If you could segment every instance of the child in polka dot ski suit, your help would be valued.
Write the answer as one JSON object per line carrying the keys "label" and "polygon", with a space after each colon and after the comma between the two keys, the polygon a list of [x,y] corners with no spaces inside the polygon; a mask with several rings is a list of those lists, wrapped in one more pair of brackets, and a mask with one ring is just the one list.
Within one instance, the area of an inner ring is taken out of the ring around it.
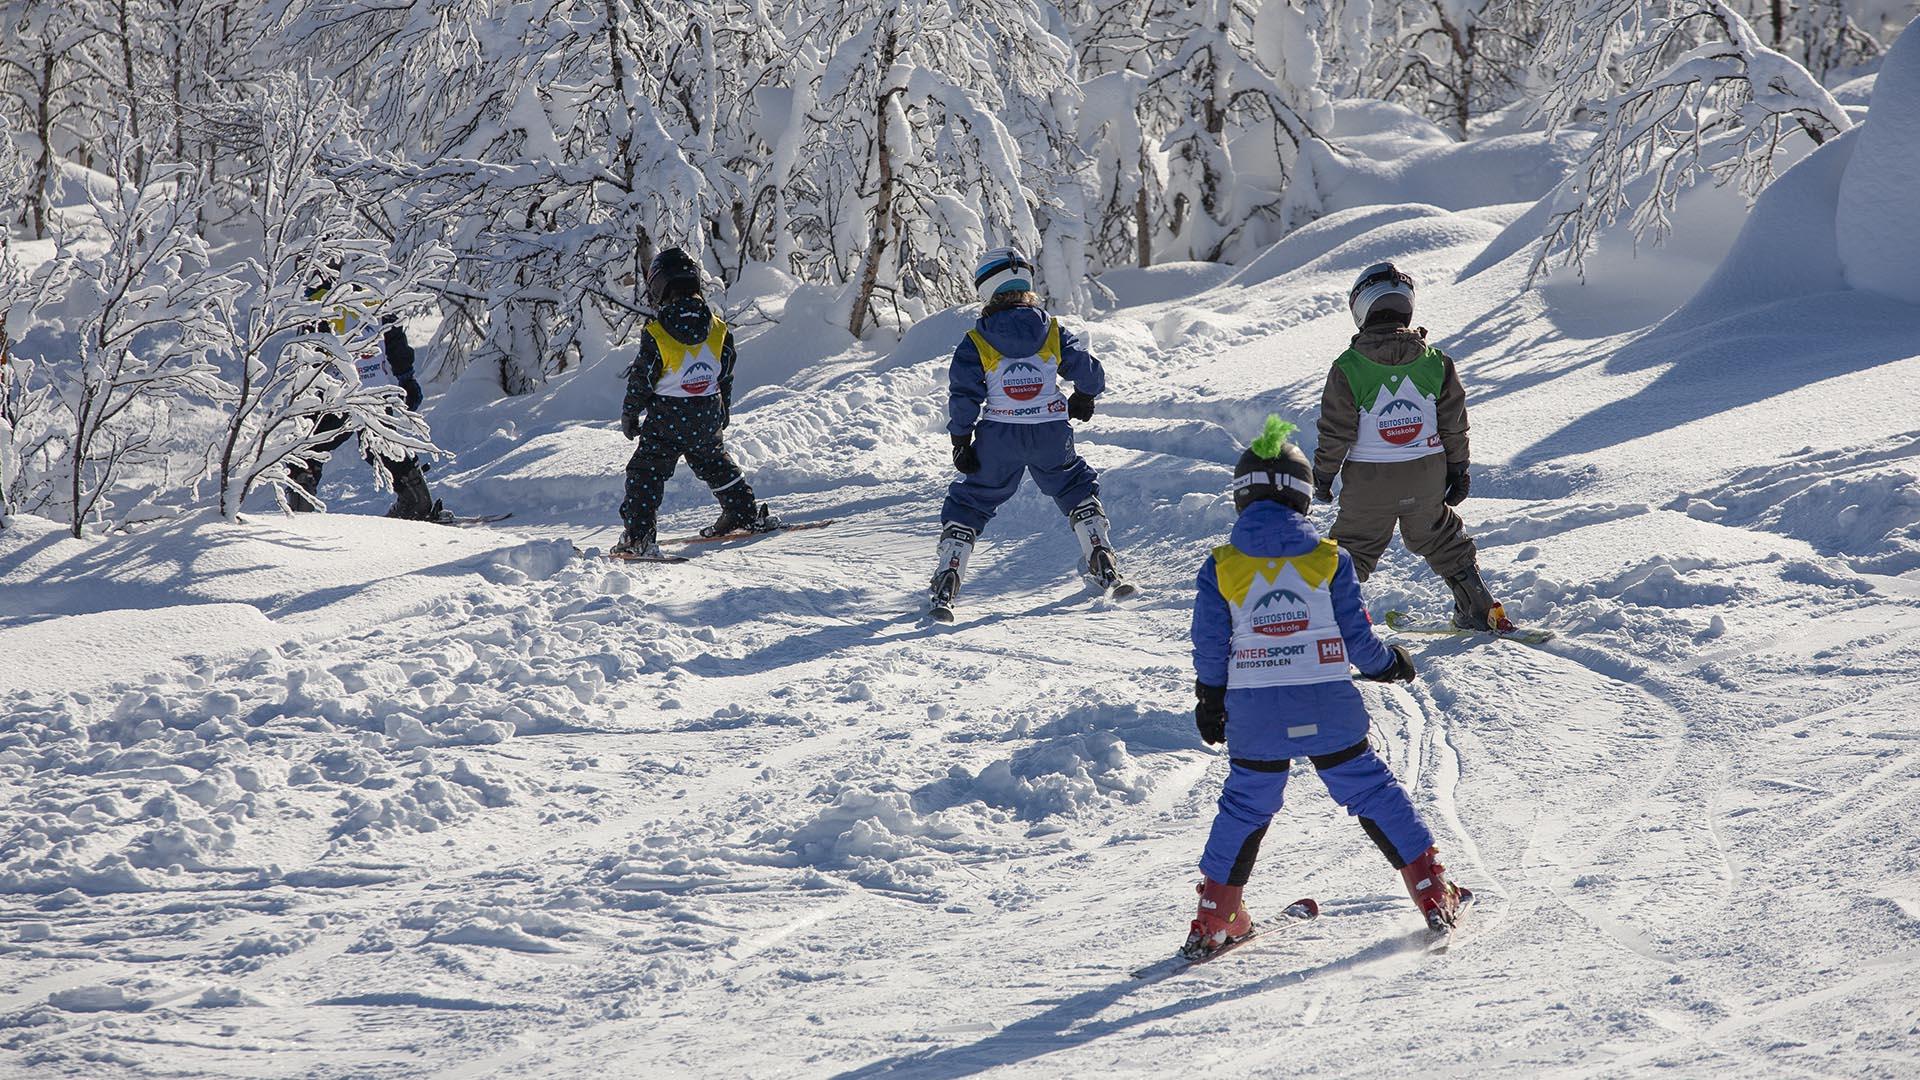
{"label": "child in polka dot ski suit", "polygon": [[684,456],[695,475],[711,487],[722,508],[718,520],[702,534],[716,535],[763,526],[763,514],[744,475],[725,450],[721,433],[729,422],[736,348],[729,328],[712,311],[704,297],[697,264],[682,249],[669,248],[654,259],[648,275],[648,288],[659,310],[646,326],[636,358],[629,370],[622,414],[623,434],[638,442],[627,467],[624,499],[619,510],[626,530],[613,551],[618,554],[657,554],[656,517],[666,482]]}

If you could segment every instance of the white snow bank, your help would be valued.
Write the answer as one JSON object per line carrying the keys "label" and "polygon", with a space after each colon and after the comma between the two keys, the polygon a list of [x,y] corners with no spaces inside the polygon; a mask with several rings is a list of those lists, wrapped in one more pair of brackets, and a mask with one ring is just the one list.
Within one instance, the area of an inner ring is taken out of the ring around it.
{"label": "white snow bank", "polygon": [[[102,539],[72,539],[54,522],[22,515],[0,534],[0,656],[0,693],[69,691],[173,671],[185,660],[212,662],[282,645],[295,637],[326,638],[425,606],[438,595],[481,581],[483,575],[534,577],[552,574],[555,555],[548,549],[535,550],[499,533],[345,514],[250,517],[237,525],[204,513]],[[497,567],[477,557],[505,547]]]}
{"label": "white snow bank", "polygon": [[1920,177],[1920,35],[1912,32],[1912,23],[1888,52],[1873,88],[1871,108],[1839,186],[1836,228],[1839,255],[1849,285],[1920,304],[1920,201],[1915,198],[1916,177]]}

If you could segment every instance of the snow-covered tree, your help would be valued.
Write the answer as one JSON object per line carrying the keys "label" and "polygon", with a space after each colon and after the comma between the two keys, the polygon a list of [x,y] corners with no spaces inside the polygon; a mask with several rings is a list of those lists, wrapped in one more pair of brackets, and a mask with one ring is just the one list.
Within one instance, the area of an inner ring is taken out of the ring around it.
{"label": "snow-covered tree", "polygon": [[[240,289],[221,295],[219,333],[238,370],[222,397],[229,416],[215,454],[219,509],[235,519],[249,492],[262,485],[273,488],[283,509],[294,482],[290,469],[313,461],[336,431],[314,431],[321,418],[340,414],[365,448],[389,458],[436,451],[419,417],[402,409],[399,387],[363,387],[353,360],[362,349],[380,348],[381,312],[392,312],[426,299],[413,289],[425,263],[390,266],[384,241],[369,236],[352,194],[329,171],[365,155],[352,139],[359,119],[330,85],[310,77],[281,72],[264,79],[231,106],[231,127],[248,134],[230,139],[254,164],[248,174],[259,197],[250,211],[259,237],[256,250],[227,271]],[[324,324],[345,303],[367,312],[344,339]]]}
{"label": "snow-covered tree", "polygon": [[1470,137],[1472,118],[1516,100],[1537,45],[1539,0],[1379,0],[1374,10],[1378,37],[1373,50],[1372,89],[1380,97],[1405,101],[1429,118],[1446,125],[1463,141]]}
{"label": "snow-covered tree", "polygon": [[1795,138],[1818,144],[1852,127],[1851,120],[1828,91],[1797,62],[1764,44],[1750,23],[1725,0],[1561,0],[1551,9],[1546,54],[1559,77],[1543,108],[1554,124],[1570,124],[1578,115],[1598,120],[1598,131],[1582,162],[1559,187],[1532,272],[1537,276],[1556,251],[1578,271],[1603,230],[1628,210],[1634,237],[1665,237],[1679,193],[1704,175],[1754,198],[1772,181],[1785,143]]}
{"label": "snow-covered tree", "polygon": [[[217,311],[232,283],[208,265],[208,247],[196,231],[201,193],[187,171],[169,166],[142,188],[120,181],[92,198],[90,223],[62,226],[55,269],[68,283],[60,320],[76,352],[62,363],[53,385],[69,424],[67,498],[71,535],[82,536],[85,522],[112,507],[110,495],[130,467],[162,464],[168,450],[170,402],[186,394],[216,399],[225,389],[209,356],[219,345]],[[123,176],[132,170],[133,141],[114,127],[105,135],[106,163]]]}
{"label": "snow-covered tree", "polygon": [[[1276,73],[1260,61],[1251,23],[1231,0],[1193,0],[1169,14],[1165,31],[1177,47],[1150,72],[1141,100],[1151,129],[1167,131],[1162,144],[1168,155],[1169,241],[1181,257],[1213,261],[1226,257],[1251,223],[1271,219],[1282,233],[1308,221],[1318,212],[1319,201],[1312,177],[1311,144],[1325,142],[1319,129],[1331,120],[1327,99],[1317,88],[1320,74],[1307,37],[1274,46],[1272,55],[1293,61],[1291,68]],[[1259,138],[1279,173],[1265,176],[1237,168],[1233,145],[1235,135]],[[1277,25],[1306,30],[1296,11],[1282,2],[1287,14],[1269,13]]]}
{"label": "snow-covered tree", "polygon": [[485,2],[444,4],[423,0],[374,8],[351,0],[280,0],[267,11],[290,49],[321,59],[328,72],[372,86],[370,113],[376,155],[360,177],[383,207],[382,227],[392,231],[402,250],[443,242],[457,254],[454,272],[436,288],[448,316],[437,341],[445,371],[457,371],[470,359],[496,367],[508,392],[535,390],[550,375],[626,336],[643,313],[641,274],[656,244],[697,245],[712,190],[688,157],[701,146],[712,87],[673,91],[664,77],[684,50],[711,36],[698,7],[661,11],[631,0],[527,5],[504,14]]}
{"label": "snow-covered tree", "polygon": [[99,94],[110,60],[97,18],[100,13],[89,0],[0,0],[0,104],[9,114],[12,128],[32,149],[27,190],[14,220],[24,222],[33,238],[46,238],[52,231],[51,213],[63,150],[88,156],[111,118]]}

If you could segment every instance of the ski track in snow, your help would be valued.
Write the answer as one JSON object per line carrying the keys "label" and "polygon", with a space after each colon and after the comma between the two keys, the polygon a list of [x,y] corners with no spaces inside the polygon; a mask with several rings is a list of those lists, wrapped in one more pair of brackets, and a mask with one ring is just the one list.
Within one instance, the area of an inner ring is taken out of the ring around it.
{"label": "ski track in snow", "polygon": [[[1305,894],[1321,900],[1320,919],[1167,980],[1129,978],[1183,938],[1198,855],[1226,763],[1192,732],[1186,636],[1193,568],[1231,518],[1219,496],[1238,435],[1271,407],[1310,415],[1320,361],[1271,370],[1251,354],[1282,331],[1334,340],[1323,306],[1282,298],[1344,278],[1366,239],[1271,295],[1126,308],[1094,329],[1113,366],[1137,377],[1085,432],[1140,597],[1109,604],[1079,586],[1065,522],[1030,489],[1011,501],[982,543],[953,628],[916,617],[936,527],[945,440],[930,409],[938,361],[840,373],[807,397],[765,390],[736,426],[755,482],[793,518],[839,516],[840,525],[705,552],[686,566],[613,566],[550,541],[604,545],[614,472],[553,488],[581,508],[504,523],[504,552],[430,598],[357,625],[70,696],[17,694],[0,737],[0,1073],[32,1077],[173,1074],[247,1077],[709,1075],[932,1078],[1183,1073],[1517,1075],[1911,1076],[1920,1055],[1920,751],[1909,704],[1920,626],[1911,537],[1880,507],[1909,490],[1913,456],[1891,439],[1655,490],[1611,491],[1553,471],[1490,468],[1487,498],[1467,504],[1491,576],[1517,616],[1561,632],[1544,647],[1449,638],[1414,641],[1423,677],[1410,687],[1365,686],[1379,742],[1478,902],[1450,950],[1433,953],[1394,872],[1302,766],[1247,894],[1256,917]],[[1445,587],[1397,545],[1367,588],[1372,608],[1440,609]],[[1167,359],[1207,319],[1215,399]],[[662,532],[687,532],[708,512],[696,487],[676,478]],[[1574,359],[1610,344],[1571,342],[1538,358],[1540,379],[1591,377]],[[1850,497],[1859,529],[1822,533],[1811,491]],[[529,490],[540,455],[514,452],[489,474],[502,490]],[[1502,411],[1476,410],[1476,436],[1500,430]]]}

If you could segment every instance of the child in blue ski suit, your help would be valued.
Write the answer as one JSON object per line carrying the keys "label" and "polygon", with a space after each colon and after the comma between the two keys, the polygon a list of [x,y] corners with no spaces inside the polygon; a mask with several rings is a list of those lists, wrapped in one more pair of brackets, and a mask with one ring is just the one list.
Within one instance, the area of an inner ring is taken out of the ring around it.
{"label": "child in blue ski suit", "polygon": [[1294,427],[1270,416],[1264,432],[1240,459],[1233,483],[1238,518],[1228,544],[1215,549],[1199,569],[1191,635],[1196,676],[1196,724],[1205,743],[1228,743],[1230,770],[1200,865],[1205,878],[1185,951],[1197,957],[1251,932],[1252,923],[1240,898],[1296,757],[1309,759],[1331,795],[1346,808],[1404,878],[1416,904],[1435,930],[1451,925],[1468,892],[1447,881],[1429,833],[1404,789],[1367,742],[1370,717],[1348,670],[1350,665],[1372,681],[1411,681],[1416,671],[1404,646],[1387,646],[1374,634],[1348,554],[1319,536],[1306,516],[1315,479],[1303,453],[1286,441]]}
{"label": "child in blue ski suit", "polygon": [[[942,533],[931,591],[936,613],[950,606],[964,576],[974,542],[1003,503],[1015,493],[1025,472],[1062,509],[1080,542],[1086,573],[1104,587],[1126,592],[1109,540],[1110,525],[1098,497],[1098,475],[1075,450],[1068,420],[1089,420],[1105,384],[1104,370],[1075,334],[1050,316],[1033,290],[1035,266],[1015,248],[999,248],[986,253],[974,277],[985,307],[975,326],[956,347],[949,373],[949,425],[955,467],[963,476],[950,485],[942,512]],[[1063,379],[1074,386],[1070,396],[1060,390]]]}

